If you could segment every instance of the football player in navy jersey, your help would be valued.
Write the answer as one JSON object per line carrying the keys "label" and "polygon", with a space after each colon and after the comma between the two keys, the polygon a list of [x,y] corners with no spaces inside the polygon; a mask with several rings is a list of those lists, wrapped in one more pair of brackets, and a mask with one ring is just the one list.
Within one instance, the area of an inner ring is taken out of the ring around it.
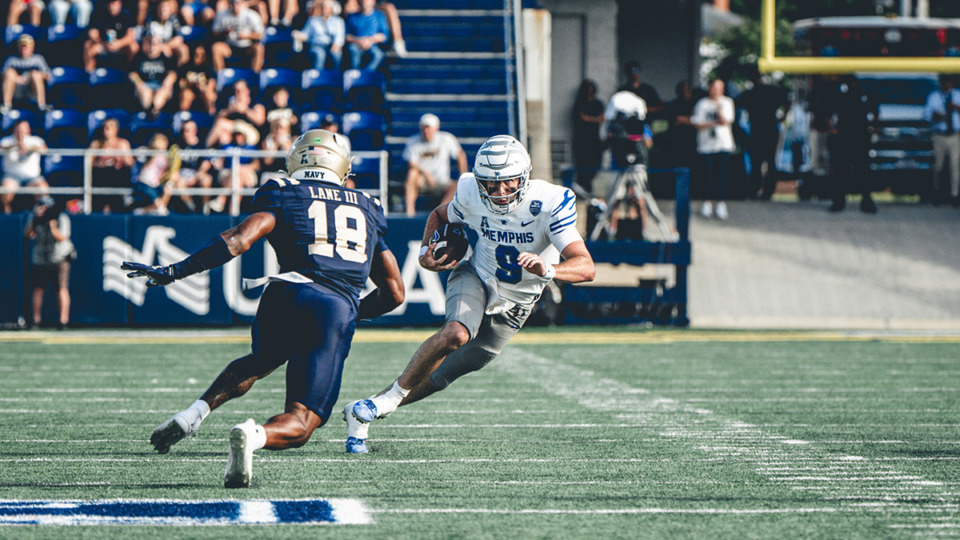
{"label": "football player in navy jersey", "polygon": [[[421,267],[433,271],[452,270],[447,282],[445,323],[419,347],[400,376],[379,394],[346,404],[344,418],[348,425],[347,452],[367,453],[366,441],[371,421],[388,416],[400,406],[408,405],[444,389],[460,377],[482,368],[494,359],[525,322],[546,284],[555,279],[571,283],[593,281],[595,274],[595,265],[576,227],[577,216],[573,191],[535,178],[530,180],[531,159],[523,145],[511,136],[497,135],[487,140],[478,150],[473,171],[460,176],[454,200],[437,207],[427,218],[419,260]],[[471,253],[463,261],[447,260],[447,253],[434,258],[436,243],[434,232],[448,223],[465,225],[477,232],[478,238]]]}
{"label": "football player in navy jersey", "polygon": [[[209,412],[231,399],[245,394],[255,382],[287,362],[285,411],[258,426],[252,418],[230,429],[229,452],[224,481],[226,487],[249,487],[252,475],[252,452],[261,448],[277,450],[305,445],[313,431],[328,420],[339,393],[342,369],[354,333],[355,321],[375,318],[403,302],[404,288],[397,261],[384,243],[386,221],[378,201],[365,194],[342,186],[350,171],[350,159],[341,136],[324,130],[309,130],[295,141],[287,157],[287,177],[271,179],[258,190],[252,203],[251,215],[238,226],[224,232],[186,260],[167,266],[150,266],[125,261],[122,266],[130,277],[147,276],[149,286],[159,286],[219,266],[245,252],[257,241],[266,236],[276,253],[280,266],[280,274],[252,281],[255,287],[267,282],[252,328],[252,353],[230,363],[197,402],[156,427],[150,441],[160,454],[184,438],[195,434]],[[368,276],[379,288],[360,301],[359,296]]]}

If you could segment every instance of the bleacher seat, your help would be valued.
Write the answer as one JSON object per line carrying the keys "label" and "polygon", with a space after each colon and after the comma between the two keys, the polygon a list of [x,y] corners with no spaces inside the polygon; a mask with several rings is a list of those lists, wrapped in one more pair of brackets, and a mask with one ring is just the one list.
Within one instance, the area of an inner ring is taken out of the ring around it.
{"label": "bleacher seat", "polygon": [[88,137],[92,140],[97,130],[104,121],[109,118],[113,118],[117,120],[120,126],[120,137],[129,137],[130,113],[123,109],[100,109],[89,112],[87,116]]}
{"label": "bleacher seat", "polygon": [[84,42],[86,38],[86,31],[74,25],[53,25],[47,29],[47,36],[46,45],[42,49],[43,54],[49,65],[67,65],[81,68],[83,60],[82,54]]}
{"label": "bleacher seat", "polygon": [[214,117],[207,113],[192,111],[179,111],[173,115],[172,122],[173,133],[178,136],[181,131],[183,124],[191,120],[196,123],[202,139],[212,126],[214,121]]}
{"label": "bleacher seat", "polygon": [[2,116],[2,131],[4,135],[10,134],[15,124],[22,120],[26,120],[30,126],[31,134],[40,136],[44,136],[44,122],[42,117],[39,113],[32,110],[20,109],[14,109]]}
{"label": "bleacher seat", "polygon": [[380,176],[380,160],[377,158],[361,158],[354,156],[352,160],[352,170],[354,182],[357,189],[378,189],[380,185],[379,180]]}
{"label": "bleacher seat", "polygon": [[37,26],[16,24],[5,28],[5,38],[4,43],[6,47],[12,47],[21,34],[27,34],[34,38],[35,42],[40,40],[41,36],[41,28]]}
{"label": "bleacher seat", "polygon": [[383,145],[386,128],[386,123],[383,116],[375,113],[364,111],[359,112],[355,111],[343,114],[341,130],[350,138],[353,150],[379,150]]}
{"label": "bleacher seat", "polygon": [[351,69],[343,73],[344,108],[347,110],[360,111],[381,112],[382,110],[386,85],[384,75],[378,71]]}
{"label": "bleacher seat", "polygon": [[89,75],[81,68],[69,66],[56,66],[51,68],[50,77],[47,83],[47,102],[58,107],[80,109],[86,105],[86,94],[89,87]]}
{"label": "bleacher seat", "polygon": [[311,110],[340,110],[340,103],[342,94],[343,82],[340,70],[321,70],[311,69],[303,72],[302,76],[301,85],[303,92],[302,100],[303,108]]}
{"label": "bleacher seat", "polygon": [[217,72],[216,88],[218,93],[222,93],[225,89],[233,86],[237,81],[242,80],[246,81],[251,91],[251,97],[255,102],[259,89],[259,80],[257,74],[252,69],[240,68],[226,68]]}
{"label": "bleacher seat", "polygon": [[281,28],[270,26],[265,29],[262,41],[264,45],[264,50],[265,66],[274,67],[293,67],[294,57],[294,53],[292,49],[292,29],[288,28]]}
{"label": "bleacher seat", "polygon": [[147,113],[142,111],[133,115],[130,120],[130,130],[131,132],[130,143],[132,147],[146,146],[154,134],[161,133],[165,135],[171,144],[173,141],[173,133],[172,118],[170,114],[166,113],[160,113],[155,118],[151,118]]}
{"label": "bleacher seat", "polygon": [[185,25],[180,27],[180,34],[184,42],[192,47],[196,45],[203,44],[207,36],[207,28],[199,25]]}
{"label": "bleacher seat", "polygon": [[99,109],[126,107],[133,99],[131,85],[128,78],[128,74],[120,70],[100,67],[90,73],[89,80],[90,87],[89,92],[91,107]]}
{"label": "bleacher seat", "polygon": [[[302,114],[300,118],[300,129],[302,133],[311,129],[316,129],[320,128],[321,120],[328,114],[334,114],[329,111],[310,111]],[[337,118],[337,119],[339,123],[339,118]]]}
{"label": "bleacher seat", "polygon": [[88,135],[87,122],[87,115],[72,109],[57,109],[46,113],[45,117],[46,141],[49,148],[83,148],[87,146]]}
{"label": "bleacher seat", "polygon": [[82,184],[83,172],[83,158],[80,156],[49,155],[44,157],[43,164],[44,179],[52,186],[64,187],[73,186],[79,186]]}
{"label": "bleacher seat", "polygon": [[262,100],[266,101],[278,87],[286,88],[290,94],[290,98],[292,108],[296,109],[301,100],[301,92],[300,88],[301,80],[301,75],[290,68],[266,68],[261,71],[259,83],[259,90]]}

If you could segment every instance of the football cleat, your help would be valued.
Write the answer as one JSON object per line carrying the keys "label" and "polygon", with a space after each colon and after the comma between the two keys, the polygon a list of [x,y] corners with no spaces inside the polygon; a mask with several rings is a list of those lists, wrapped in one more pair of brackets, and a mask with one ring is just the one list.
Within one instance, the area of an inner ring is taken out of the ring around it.
{"label": "football cleat", "polygon": [[373,401],[369,399],[354,402],[352,410],[353,415],[360,421],[366,423],[372,422],[373,420],[377,418],[377,409]]}
{"label": "football cleat", "polygon": [[346,449],[348,453],[359,454],[368,453],[369,451],[365,443],[365,439],[360,439],[353,437],[348,437],[346,441]]}
{"label": "football cleat", "polygon": [[252,466],[253,446],[252,441],[256,424],[252,418],[233,427],[230,432],[229,439],[228,459],[224,476],[224,488],[238,488],[249,487],[252,479]]}
{"label": "football cleat", "polygon": [[163,454],[168,453],[171,447],[178,442],[187,437],[191,437],[195,435],[199,427],[200,421],[198,416],[193,423],[190,419],[191,414],[187,411],[182,411],[174,415],[154,429],[150,441],[158,453]]}
{"label": "football cleat", "polygon": [[[359,400],[348,403],[343,410],[343,417],[348,426],[348,437],[346,443],[346,448],[348,453],[367,453],[368,449],[365,444],[365,440],[367,436],[370,421],[376,417],[376,408],[370,400]],[[358,416],[358,412],[363,416]],[[365,403],[370,405],[361,405]]]}

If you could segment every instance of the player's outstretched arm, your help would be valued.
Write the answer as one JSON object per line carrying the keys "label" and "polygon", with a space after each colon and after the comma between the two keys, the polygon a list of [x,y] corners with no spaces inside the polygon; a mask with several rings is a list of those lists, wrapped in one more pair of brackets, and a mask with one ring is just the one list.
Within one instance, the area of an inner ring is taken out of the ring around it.
{"label": "player's outstretched arm", "polygon": [[175,281],[203,271],[223,265],[234,257],[246,252],[255,242],[272,231],[276,223],[274,215],[267,212],[260,212],[250,216],[237,226],[221,233],[203,248],[180,262],[167,266],[154,266],[128,261],[122,262],[121,269],[131,271],[126,275],[131,278],[144,276],[148,278],[148,286],[165,286]]}
{"label": "player's outstretched arm", "polygon": [[358,309],[357,320],[371,320],[391,311],[397,307],[404,301],[405,291],[402,276],[397,261],[392,252],[384,250],[377,253],[372,263],[370,278],[378,288],[363,298]]}

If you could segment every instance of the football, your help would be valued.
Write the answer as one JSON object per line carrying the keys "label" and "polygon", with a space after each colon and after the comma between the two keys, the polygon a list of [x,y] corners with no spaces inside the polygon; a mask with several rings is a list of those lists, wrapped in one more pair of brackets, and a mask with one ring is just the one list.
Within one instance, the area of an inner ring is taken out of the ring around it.
{"label": "football", "polygon": [[433,235],[432,241],[436,243],[433,253],[434,258],[438,260],[447,255],[447,262],[454,260],[461,261],[466,254],[469,244],[465,233],[462,226],[450,223],[447,223],[436,230]]}

